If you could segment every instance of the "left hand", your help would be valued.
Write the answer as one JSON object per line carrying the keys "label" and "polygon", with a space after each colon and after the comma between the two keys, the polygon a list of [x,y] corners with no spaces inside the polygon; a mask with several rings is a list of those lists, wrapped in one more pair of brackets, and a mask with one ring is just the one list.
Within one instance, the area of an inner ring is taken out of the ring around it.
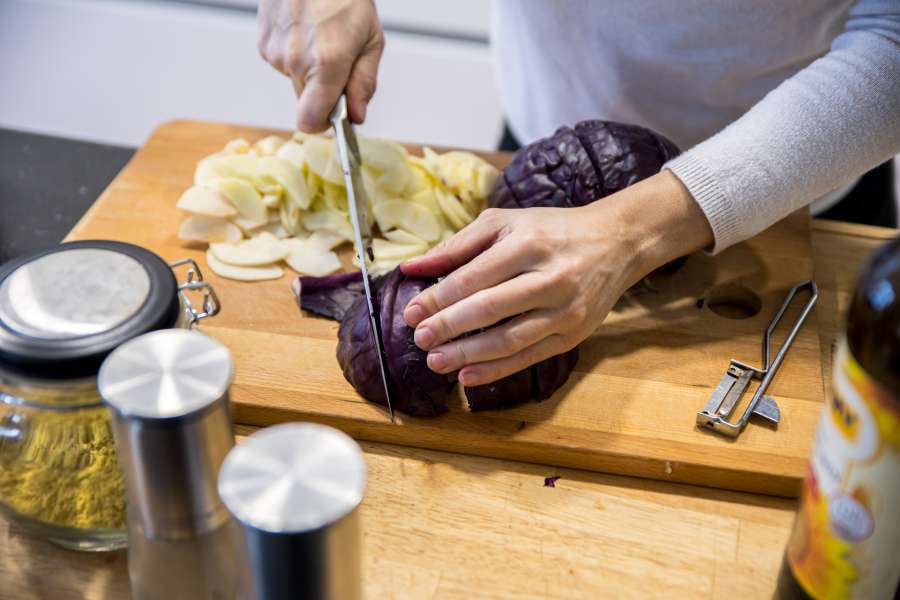
{"label": "left hand", "polygon": [[[415,344],[428,352],[428,367],[441,374],[459,370],[459,379],[465,387],[486,384],[516,372],[542,360],[571,349],[592,333],[601,323],[621,294],[653,269],[678,256],[702,247],[713,240],[709,225],[693,198],[674,176],[666,171],[598,202],[579,208],[533,208],[521,210],[488,209],[467,227],[425,255],[400,266],[407,276],[447,276],[408,303],[403,318],[415,331]],[[506,319],[505,323],[473,336],[461,338],[462,334],[491,326]]]}

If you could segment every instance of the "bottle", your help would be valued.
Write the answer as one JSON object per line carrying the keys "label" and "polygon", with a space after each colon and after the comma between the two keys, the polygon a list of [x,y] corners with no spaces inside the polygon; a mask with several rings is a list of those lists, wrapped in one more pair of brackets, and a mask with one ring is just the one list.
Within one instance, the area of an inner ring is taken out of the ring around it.
{"label": "bottle", "polygon": [[800,508],[787,547],[775,597],[828,599],[861,598],[872,600],[897,598],[900,579],[900,237],[881,247],[864,265],[847,317],[846,335],[838,343],[834,362],[832,392],[828,395],[818,426],[807,473],[801,492]]}

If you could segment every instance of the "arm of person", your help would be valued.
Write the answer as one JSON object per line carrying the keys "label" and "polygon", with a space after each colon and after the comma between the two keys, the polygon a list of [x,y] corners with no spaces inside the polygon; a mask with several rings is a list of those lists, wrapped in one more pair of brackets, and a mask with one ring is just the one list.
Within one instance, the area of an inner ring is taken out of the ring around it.
{"label": "arm of person", "polygon": [[372,0],[260,0],[258,12],[259,39],[258,48],[261,56],[277,70],[290,78],[297,96],[297,128],[311,134],[328,128],[328,118],[341,93],[346,91],[350,118],[356,124],[364,121],[368,104],[375,92],[378,67],[384,46],[384,35]]}
{"label": "arm of person", "polygon": [[715,235],[714,253],[756,234],[797,209],[807,205],[900,152],[900,3],[895,0],[860,0],[850,11],[844,32],[833,41],[831,51],[779,85],[739,119],[714,136],[669,162],[665,167],[674,173],[686,186],[708,219]]}
{"label": "arm of person", "polygon": [[[457,370],[464,386],[485,384],[576,346],[600,324],[618,297],[641,277],[673,258],[707,246],[716,252],[751,236],[900,151],[900,8],[894,0],[860,0],[851,11],[845,32],[835,39],[831,52],[780,85],[732,125],[667,164],[659,174],[592,205],[576,209],[532,209],[516,211],[488,211],[450,240],[402,266],[407,275],[448,276],[409,302],[404,317],[416,330],[416,344],[429,352],[428,365],[438,373]],[[468,338],[460,335],[510,318],[506,323]]]}

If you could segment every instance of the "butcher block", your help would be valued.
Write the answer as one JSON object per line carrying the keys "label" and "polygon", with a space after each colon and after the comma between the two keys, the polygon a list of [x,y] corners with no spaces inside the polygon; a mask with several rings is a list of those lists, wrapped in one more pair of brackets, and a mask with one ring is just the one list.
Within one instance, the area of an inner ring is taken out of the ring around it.
{"label": "butcher block", "polygon": [[[674,275],[656,275],[621,300],[600,329],[581,345],[581,357],[569,381],[547,401],[499,411],[468,413],[461,392],[452,399],[450,413],[434,419],[418,419],[399,414],[393,424],[385,410],[362,399],[345,380],[336,359],[337,323],[300,311],[290,288],[293,272],[276,281],[243,282],[224,279],[203,268],[222,302],[221,314],[203,323],[202,330],[224,342],[232,352],[236,368],[231,394],[237,423],[262,426],[292,420],[322,422],[362,439],[785,496],[797,495],[824,395],[815,311],[802,329],[768,392],[781,408],[781,423],[775,427],[752,421],[736,440],[697,428],[695,419],[733,358],[759,366],[762,333],[792,285],[813,277],[808,214],[799,211],[752,239],[714,256],[700,253],[690,256],[684,268]],[[238,136],[251,141],[279,132],[206,122],[174,121],[160,126],[71,232],[67,239],[114,239],[141,245],[169,260],[191,257],[205,268],[204,249],[179,241],[176,230],[184,214],[174,207],[179,196],[192,182],[196,162]],[[802,301],[775,334],[774,345],[777,350]],[[508,153],[487,153],[482,156],[500,168],[510,160]]]}

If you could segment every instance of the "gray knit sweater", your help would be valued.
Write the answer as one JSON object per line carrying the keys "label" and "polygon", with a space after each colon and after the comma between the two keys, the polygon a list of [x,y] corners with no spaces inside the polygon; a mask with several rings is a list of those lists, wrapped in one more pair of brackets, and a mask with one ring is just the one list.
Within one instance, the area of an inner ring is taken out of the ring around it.
{"label": "gray knit sweater", "polygon": [[498,77],[512,131],[523,143],[550,134],[557,126],[593,117],[641,124],[663,133],[688,151],[665,166],[683,181],[707,216],[714,232],[716,252],[753,235],[797,209],[847,184],[870,168],[900,152],[900,0],[517,0],[495,0],[492,38],[497,54]]}

